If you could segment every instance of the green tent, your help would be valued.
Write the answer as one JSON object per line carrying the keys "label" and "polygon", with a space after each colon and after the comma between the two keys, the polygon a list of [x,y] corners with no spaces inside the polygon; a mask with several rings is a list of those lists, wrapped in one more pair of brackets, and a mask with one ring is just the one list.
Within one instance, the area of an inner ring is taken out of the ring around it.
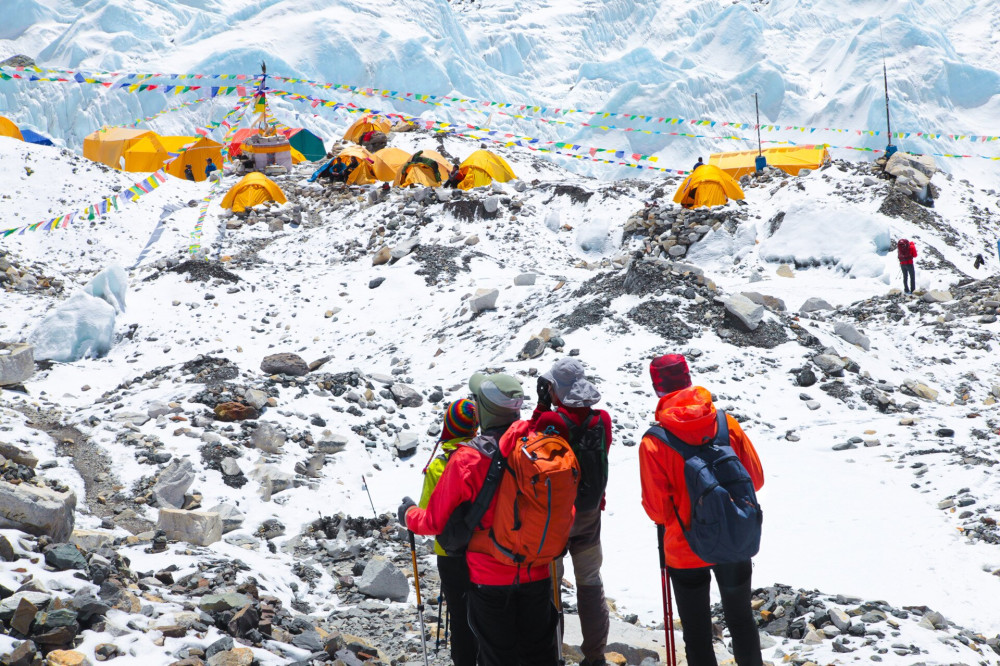
{"label": "green tent", "polygon": [[303,154],[308,161],[316,161],[325,158],[326,152],[322,139],[308,130],[303,128],[291,128],[293,129],[284,131],[289,140],[291,147],[297,150]]}

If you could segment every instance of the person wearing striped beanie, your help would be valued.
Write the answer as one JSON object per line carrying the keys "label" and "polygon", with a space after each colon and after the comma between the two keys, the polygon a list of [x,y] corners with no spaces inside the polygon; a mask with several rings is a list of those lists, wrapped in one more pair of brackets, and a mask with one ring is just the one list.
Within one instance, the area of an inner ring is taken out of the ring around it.
{"label": "person wearing striped beanie", "polygon": [[[478,643],[468,623],[467,600],[470,583],[467,563],[464,555],[448,556],[436,540],[434,545],[441,584],[441,592],[446,602],[451,624],[451,655],[454,666],[475,666],[478,652]],[[419,504],[419,508],[426,508],[451,456],[459,446],[477,435],[479,424],[475,401],[468,399],[460,399],[450,403],[444,411],[442,430],[439,440],[441,452],[433,457],[426,467],[423,488]]]}

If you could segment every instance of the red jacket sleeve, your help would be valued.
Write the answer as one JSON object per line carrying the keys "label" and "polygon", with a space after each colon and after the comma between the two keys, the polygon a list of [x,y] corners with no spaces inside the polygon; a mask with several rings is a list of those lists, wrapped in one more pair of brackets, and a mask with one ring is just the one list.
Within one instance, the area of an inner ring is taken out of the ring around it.
{"label": "red jacket sleeve", "polygon": [[476,450],[466,447],[459,447],[452,455],[438,483],[430,497],[426,509],[412,507],[406,514],[407,528],[419,535],[439,535],[443,530],[451,514],[461,503],[475,498],[479,489],[474,467],[482,457]]}
{"label": "red jacket sleeve", "polygon": [[667,468],[664,464],[667,460],[660,450],[662,444],[652,437],[644,437],[640,445],[639,458],[642,498],[642,505],[648,516],[655,524],[661,525],[666,524],[668,517],[673,515],[670,509],[672,488]]}
{"label": "red jacket sleeve", "polygon": [[752,443],[739,424],[732,416],[727,415],[727,421],[730,433],[730,441],[735,452],[747,470],[754,485],[755,490],[760,490],[764,483],[764,474],[759,457]]}
{"label": "red jacket sleeve", "polygon": [[917,257],[917,249],[915,245],[916,244],[912,242],[910,243],[911,257],[914,257],[913,258]]}

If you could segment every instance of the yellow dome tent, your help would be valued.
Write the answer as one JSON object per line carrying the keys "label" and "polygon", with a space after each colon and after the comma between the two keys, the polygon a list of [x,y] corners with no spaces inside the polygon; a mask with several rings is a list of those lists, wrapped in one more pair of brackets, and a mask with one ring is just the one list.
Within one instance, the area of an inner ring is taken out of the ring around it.
{"label": "yellow dome tent", "polygon": [[448,177],[452,170],[452,166],[445,157],[432,150],[425,150],[416,152],[407,163],[403,165],[396,176],[395,185],[401,187],[415,184],[430,187],[439,187]]}
{"label": "yellow dome tent", "polygon": [[[762,151],[768,165],[775,167],[796,177],[802,169],[815,170],[830,161],[830,156],[825,146],[793,146],[769,148]],[[716,166],[736,180],[755,171],[755,160],[758,155],[758,150],[711,154],[707,164]]]}
{"label": "yellow dome tent", "polygon": [[490,151],[481,149],[474,152],[460,164],[461,179],[457,187],[464,190],[490,185],[494,180],[500,182],[508,182],[516,177],[510,165],[501,157]]}
{"label": "yellow dome tent", "polygon": [[374,158],[374,175],[379,181],[394,182],[399,171],[410,159],[412,155],[401,149],[393,147],[388,147],[380,150],[373,154]]}
{"label": "yellow dome tent", "polygon": [[265,202],[287,203],[287,199],[281,190],[275,183],[259,172],[251,172],[245,176],[229,190],[221,203],[222,208],[231,209],[235,212],[241,212]]}
{"label": "yellow dome tent", "polygon": [[683,182],[676,193],[673,201],[680,204],[685,208],[709,207],[723,205],[731,199],[743,200],[745,195],[735,180],[716,166],[710,165],[703,165],[694,170]]}
{"label": "yellow dome tent", "polygon": [[356,143],[360,143],[362,135],[370,131],[378,131],[383,133],[387,133],[391,131],[392,125],[389,120],[381,116],[374,114],[366,114],[360,118],[348,128],[343,137],[346,140]]}
{"label": "yellow dome tent", "polygon": [[8,137],[23,141],[23,137],[17,125],[5,117],[0,116],[0,137]]}
{"label": "yellow dome tent", "polygon": [[[108,128],[104,131],[98,130],[85,137],[83,144],[83,153],[86,158],[99,162],[116,169],[122,169],[122,160],[127,150],[147,137],[157,137],[152,131],[122,128]],[[142,164],[125,165],[125,171],[144,171],[151,172],[157,170],[162,161],[158,165]]]}
{"label": "yellow dome tent", "polygon": [[[205,137],[191,136],[167,136],[149,135],[132,144],[124,153],[126,171],[154,171],[160,169],[173,155],[178,157],[165,167],[168,174],[181,179],[185,179],[185,166],[190,165],[196,182],[205,180],[205,167],[210,157],[218,168],[222,163],[222,145]],[[194,144],[185,151],[184,145]]]}
{"label": "yellow dome tent", "polygon": [[335,160],[349,163],[352,157],[357,159],[358,163],[346,181],[348,185],[361,185],[375,183],[377,180],[374,173],[374,166],[375,158],[368,150],[359,145],[350,146],[341,151]]}

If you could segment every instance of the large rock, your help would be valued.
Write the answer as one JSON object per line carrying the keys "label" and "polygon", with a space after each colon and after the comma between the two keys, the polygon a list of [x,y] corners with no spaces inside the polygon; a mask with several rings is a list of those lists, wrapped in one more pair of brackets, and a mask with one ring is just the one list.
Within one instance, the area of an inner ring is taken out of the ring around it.
{"label": "large rock", "polygon": [[758,305],[762,305],[774,311],[782,312],[786,311],[786,304],[782,299],[772,296],[763,294],[756,292],[748,291],[741,294]]}
{"label": "large rock", "polygon": [[475,293],[469,300],[469,307],[473,313],[479,313],[488,310],[492,310],[496,309],[496,303],[499,293],[499,289],[478,289]]}
{"label": "large rock", "polygon": [[825,374],[833,376],[841,376],[848,363],[843,358],[830,354],[821,354],[813,357],[813,361]]}
{"label": "large rock", "polygon": [[260,368],[265,374],[270,375],[283,374],[293,376],[303,376],[309,373],[308,363],[301,357],[296,354],[290,353],[280,353],[267,356],[262,360]]}
{"label": "large rock", "polygon": [[34,371],[34,347],[28,344],[8,343],[0,343],[0,386],[20,384],[30,378]]}
{"label": "large rock", "polygon": [[938,391],[935,390],[920,382],[913,380],[906,380],[903,384],[902,391],[926,400],[933,401],[937,399]]}
{"label": "large rock", "polygon": [[315,444],[315,448],[316,452],[324,454],[334,454],[339,453],[346,449],[349,441],[347,437],[343,435],[333,433],[328,430],[324,430]]}
{"label": "large rock", "polygon": [[58,493],[49,489],[24,484],[14,485],[0,481],[0,528],[12,528],[38,536],[46,535],[56,542],[66,542],[73,531],[76,502],[76,496],[72,493]]}
{"label": "large rock", "polygon": [[898,179],[903,179],[918,187],[925,187],[937,170],[935,160],[930,155],[912,155],[901,152],[896,152],[889,159],[885,167],[885,171]]}
{"label": "large rock", "polygon": [[948,290],[931,290],[923,294],[922,299],[924,302],[935,303],[947,302],[953,300],[953,296]]}
{"label": "large rock", "polygon": [[252,445],[259,450],[272,454],[277,454],[281,452],[286,439],[286,434],[270,423],[260,423],[251,436],[250,440]]}
{"label": "large rock", "polygon": [[225,534],[240,528],[244,522],[245,516],[235,505],[227,503],[220,503],[210,509],[209,512],[218,514],[222,522],[222,533]]}
{"label": "large rock", "polygon": [[837,322],[834,327],[834,333],[849,343],[860,347],[867,351],[871,346],[869,338],[857,330],[853,325],[843,322]]}
{"label": "large rock", "polygon": [[755,303],[745,296],[737,294],[727,298],[724,302],[726,311],[731,315],[748,331],[754,331],[762,321],[765,311],[764,307]]}
{"label": "large rock", "polygon": [[405,602],[409,594],[409,585],[405,574],[397,568],[393,563],[381,556],[374,556],[367,564],[362,575],[357,581],[358,591],[367,596],[378,599],[388,599],[399,602]]}
{"label": "large rock", "polygon": [[14,462],[34,469],[38,463],[37,456],[14,445],[3,442],[0,442],[0,456]]}
{"label": "large rock", "polygon": [[834,310],[833,306],[823,299],[816,297],[810,297],[802,305],[799,310],[800,313],[805,314],[818,311],[827,310]]}
{"label": "large rock", "polygon": [[413,432],[405,431],[399,433],[395,442],[395,447],[400,458],[406,458],[416,453],[419,441],[419,436]]}
{"label": "large rock", "polygon": [[87,570],[87,561],[82,551],[75,545],[71,543],[52,544],[46,548],[44,554],[45,563],[58,571],[75,570]]}
{"label": "large rock", "polygon": [[158,515],[157,529],[164,531],[168,539],[186,542],[195,545],[206,546],[221,540],[223,523],[219,513],[203,511],[185,511],[177,509],[161,508]]}
{"label": "large rock", "polygon": [[260,482],[261,486],[261,495],[265,501],[269,501],[272,495],[294,487],[295,474],[286,472],[275,465],[267,464],[259,464],[254,467],[250,474],[251,478]]}
{"label": "large rock", "polygon": [[195,474],[194,466],[188,458],[179,458],[174,460],[163,469],[152,488],[152,494],[156,501],[158,506],[179,508],[184,505],[184,497],[194,480]]}
{"label": "large rock", "polygon": [[236,401],[232,401],[217,404],[213,411],[218,420],[226,422],[230,422],[255,419],[259,417],[259,411],[253,407]]}
{"label": "large rock", "polygon": [[390,392],[394,401],[401,407],[420,407],[423,403],[423,398],[420,393],[408,385],[400,383],[394,383],[390,388]]}

